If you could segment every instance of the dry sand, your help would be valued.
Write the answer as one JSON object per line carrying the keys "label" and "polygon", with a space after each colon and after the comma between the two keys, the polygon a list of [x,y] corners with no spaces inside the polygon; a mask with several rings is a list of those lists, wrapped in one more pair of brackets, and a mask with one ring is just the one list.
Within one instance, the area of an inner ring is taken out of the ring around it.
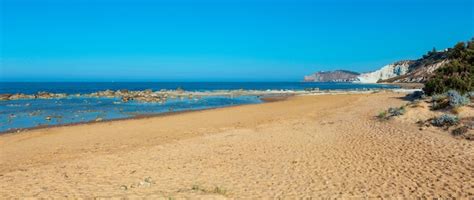
{"label": "dry sand", "polygon": [[373,94],[305,96],[293,97],[283,101],[194,112],[142,119],[136,119],[33,130],[17,134],[0,135],[1,156],[0,163],[0,198],[21,197],[104,197],[199,198],[256,198],[271,197],[293,198],[306,197],[357,198],[380,197],[384,198],[455,197],[466,199],[474,197],[474,143],[467,140],[457,139],[438,129],[419,131],[415,124],[396,120],[380,122],[373,118],[380,111],[392,106],[399,106],[406,103],[400,98],[404,94],[388,93]]}

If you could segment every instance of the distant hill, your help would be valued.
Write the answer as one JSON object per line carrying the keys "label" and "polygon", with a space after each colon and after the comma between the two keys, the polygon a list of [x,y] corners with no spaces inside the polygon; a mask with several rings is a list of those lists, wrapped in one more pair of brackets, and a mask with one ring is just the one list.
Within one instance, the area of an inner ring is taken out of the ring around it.
{"label": "distant hill", "polygon": [[357,80],[357,78],[360,74],[356,72],[345,70],[336,70],[334,71],[321,71],[304,77],[304,81],[307,82],[352,82]]}

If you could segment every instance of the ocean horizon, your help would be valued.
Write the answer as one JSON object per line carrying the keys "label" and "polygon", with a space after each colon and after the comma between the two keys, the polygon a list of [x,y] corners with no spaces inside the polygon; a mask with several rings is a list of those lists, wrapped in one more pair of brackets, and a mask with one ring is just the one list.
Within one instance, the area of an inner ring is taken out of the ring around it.
{"label": "ocean horizon", "polygon": [[303,90],[307,89],[332,90],[354,90],[377,89],[384,89],[397,88],[398,86],[383,84],[369,84],[340,82],[0,82],[0,94],[14,94],[18,93],[29,94],[34,94],[40,92],[75,94],[83,94],[106,90],[144,90],[148,89],[155,90],[174,90],[178,88],[188,91],[204,91],[227,90]]}

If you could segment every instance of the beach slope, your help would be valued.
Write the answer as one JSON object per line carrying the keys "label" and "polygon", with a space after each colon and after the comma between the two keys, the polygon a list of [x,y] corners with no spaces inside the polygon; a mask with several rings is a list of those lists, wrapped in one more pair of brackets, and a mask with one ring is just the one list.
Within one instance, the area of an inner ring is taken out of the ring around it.
{"label": "beach slope", "polygon": [[474,142],[454,138],[441,130],[433,129],[420,131],[415,124],[394,120],[383,122],[374,119],[377,113],[391,106],[400,106],[406,104],[401,93],[386,93],[337,95],[299,96],[264,104],[239,106],[138,119],[123,120],[32,130],[15,134],[0,135],[0,198],[21,197],[139,197],[186,198],[201,197],[218,198],[307,197],[356,198],[379,197],[388,198],[447,197],[469,198],[474,196]]}

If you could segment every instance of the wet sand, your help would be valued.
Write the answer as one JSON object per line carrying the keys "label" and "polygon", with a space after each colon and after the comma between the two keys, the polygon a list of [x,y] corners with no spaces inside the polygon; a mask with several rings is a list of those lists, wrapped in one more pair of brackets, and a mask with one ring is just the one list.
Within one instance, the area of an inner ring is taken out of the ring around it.
{"label": "wet sand", "polygon": [[396,120],[380,122],[373,117],[380,111],[392,106],[404,105],[403,94],[381,92],[376,94],[353,94],[302,96],[289,97],[281,101],[184,113],[173,115],[47,128],[0,136],[1,155],[0,164],[0,198],[21,197],[103,197],[222,198],[257,198],[270,197],[297,198],[301,197],[362,198],[379,197],[388,198],[443,197],[473,198],[474,192],[474,145],[472,141],[457,139],[438,129],[420,131],[415,124]]}

